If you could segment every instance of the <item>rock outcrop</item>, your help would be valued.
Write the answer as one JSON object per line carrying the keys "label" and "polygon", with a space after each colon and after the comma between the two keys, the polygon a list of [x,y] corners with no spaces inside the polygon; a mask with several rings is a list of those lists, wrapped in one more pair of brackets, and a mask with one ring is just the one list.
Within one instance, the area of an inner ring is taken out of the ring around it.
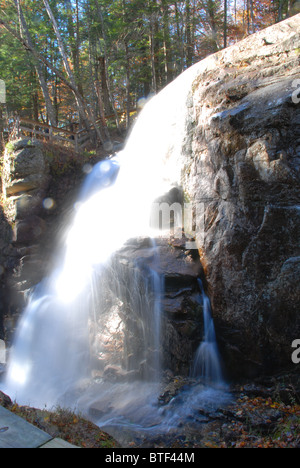
{"label": "rock outcrop", "polygon": [[83,161],[79,156],[76,160],[62,150],[43,145],[40,141],[24,138],[9,143],[6,148],[1,169],[2,189],[2,199],[3,205],[0,211],[0,338],[4,338],[9,346],[19,317],[27,302],[28,291],[35,286],[52,270],[52,262],[55,258],[57,245],[61,238],[61,232],[73,213],[73,208],[84,173],[82,169]]}
{"label": "rock outcrop", "polygon": [[11,143],[4,156],[2,181],[4,198],[9,209],[9,216],[14,222],[14,242],[19,245],[31,245],[40,239],[45,229],[45,224],[42,218],[39,216],[43,210],[43,202],[50,181],[49,172],[49,164],[42,150],[41,145],[28,139],[24,139]]}
{"label": "rock outcrop", "polygon": [[300,255],[299,241],[300,227],[300,194],[299,190],[300,172],[300,14],[262,31],[207,59],[192,86],[188,103],[187,133],[181,160],[183,188],[193,203],[199,204],[204,215],[204,232],[198,232],[201,259],[205,272],[221,347],[230,376],[252,376],[264,372],[272,372],[291,365],[291,342],[300,336],[300,300],[299,277]]}
{"label": "rock outcrop", "polygon": [[4,154],[1,174],[2,184],[3,210],[1,207],[1,216],[0,229],[1,233],[0,250],[0,282],[1,286],[0,293],[0,333],[2,338],[9,339],[13,332],[15,323],[26,302],[25,297],[27,290],[41,280],[42,260],[37,254],[40,244],[48,226],[42,216],[44,212],[43,201],[49,186],[50,178],[49,165],[40,143],[25,139],[9,143]]}
{"label": "rock outcrop", "polygon": [[201,292],[197,280],[203,273],[199,260],[193,258],[191,251],[186,251],[184,239],[181,243],[175,240],[163,239],[136,238],[128,241],[113,257],[99,277],[95,291],[95,314],[91,324],[95,352],[94,369],[107,378],[120,381],[129,378],[154,379],[161,366],[162,370],[168,369],[176,375],[189,375],[192,365],[192,361],[203,335],[203,316]]}

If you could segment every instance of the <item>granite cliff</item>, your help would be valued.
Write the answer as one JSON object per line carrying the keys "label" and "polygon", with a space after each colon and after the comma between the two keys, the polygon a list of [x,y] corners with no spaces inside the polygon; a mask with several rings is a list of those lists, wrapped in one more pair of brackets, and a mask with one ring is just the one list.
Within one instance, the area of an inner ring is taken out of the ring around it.
{"label": "granite cliff", "polygon": [[300,223],[299,198],[300,128],[300,14],[268,29],[264,30],[209,58],[193,84],[189,97],[186,125],[187,130],[181,161],[182,186],[192,201],[201,206],[204,217],[204,232],[199,237],[199,251],[206,278],[224,358],[227,362],[230,374],[251,376],[263,372],[272,372],[291,364],[291,342],[300,336],[299,307],[300,294],[299,283],[300,253],[299,245]]}

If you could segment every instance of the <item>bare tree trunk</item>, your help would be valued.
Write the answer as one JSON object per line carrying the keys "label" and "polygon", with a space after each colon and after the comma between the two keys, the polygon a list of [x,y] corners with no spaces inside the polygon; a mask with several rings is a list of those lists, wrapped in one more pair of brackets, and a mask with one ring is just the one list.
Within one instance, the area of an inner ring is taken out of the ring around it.
{"label": "bare tree trunk", "polygon": [[254,11],[253,0],[250,0],[250,10],[251,26],[251,33],[252,33],[256,32],[254,30]]}
{"label": "bare tree trunk", "polygon": [[157,86],[156,70],[155,61],[155,50],[154,31],[152,22],[152,18],[151,20],[150,27],[150,35],[149,39],[150,47],[151,65],[152,75],[152,91],[156,94],[158,89]]}
{"label": "bare tree trunk", "polygon": [[150,10],[150,23],[149,36],[150,54],[151,60],[152,82],[152,91],[157,94],[159,86],[158,83],[159,81],[157,65],[157,48],[158,50],[157,44],[156,35],[158,28],[158,24],[156,10],[156,0],[148,0],[148,6]]}
{"label": "bare tree trunk", "polygon": [[224,48],[228,47],[227,46],[227,5],[227,0],[224,0]]}
{"label": "bare tree trunk", "polygon": [[185,4],[186,12],[186,21],[185,19],[186,25],[186,62],[188,67],[192,65],[193,59],[193,51],[192,36],[191,19],[190,4],[190,0],[186,0],[186,6]]}
{"label": "bare tree trunk", "polygon": [[[75,11],[73,11],[73,7],[71,1],[72,0],[65,0],[66,5],[67,9],[68,19],[68,29],[69,35],[71,39],[71,51],[73,67],[74,71],[74,75],[79,92],[83,95],[83,88],[81,80],[80,65],[80,54],[79,50],[80,44],[79,21],[79,9],[78,0],[76,0],[75,7]],[[75,21],[74,16],[76,19]]]}
{"label": "bare tree trunk", "polygon": [[[253,25],[252,21],[253,17],[253,4],[252,0],[247,0],[247,33],[250,35],[253,31]],[[252,28],[251,26],[252,24]]]}
{"label": "bare tree trunk", "polygon": [[105,68],[103,78],[103,80],[105,80],[107,92],[108,99],[110,104],[110,106],[115,117],[115,120],[118,131],[120,132],[120,127],[119,118],[117,112],[115,108],[115,105],[112,93],[110,87],[109,78],[107,68],[107,40],[105,26],[103,18],[102,10],[98,1],[99,0],[95,0],[95,3],[98,15],[101,23],[102,35],[104,42],[104,64]]}
{"label": "bare tree trunk", "polygon": [[237,22],[237,0],[234,0],[234,23],[236,26]]}
{"label": "bare tree trunk", "polygon": [[101,122],[103,127],[104,131],[107,141],[107,149],[108,147],[108,141],[110,141],[110,137],[105,117],[104,105],[103,105],[101,85],[99,81],[100,80],[96,80],[94,84],[96,93],[97,96],[99,109]]}
{"label": "bare tree trunk", "polygon": [[37,87],[36,76],[34,69],[32,69],[30,75],[31,73],[32,96],[31,94],[32,102],[32,119],[38,122],[39,120],[39,103]]}
{"label": "bare tree trunk", "polygon": [[130,125],[130,110],[131,106],[130,99],[131,101],[130,88],[130,65],[129,48],[127,40],[125,38],[124,43],[125,48],[126,66],[126,126],[127,130],[129,129]]}
{"label": "bare tree trunk", "polygon": [[[41,88],[45,101],[47,112],[50,122],[52,126],[57,126],[56,113],[51,100],[43,69],[39,61],[35,59],[35,66]],[[17,8],[20,25],[20,34],[22,38],[25,34],[26,40],[33,50],[34,46],[30,36],[26,21],[20,4],[20,0],[14,0],[16,8]]]}
{"label": "bare tree trunk", "polygon": [[169,12],[168,5],[165,0],[162,0],[161,5],[162,3],[163,19],[163,35],[164,55],[165,79],[166,83],[167,83],[171,82],[172,78],[172,73],[170,68],[170,64],[171,60],[170,61],[171,45],[170,37],[169,24]]}
{"label": "bare tree trunk", "polygon": [[3,151],[4,149],[5,144],[3,132],[4,128],[4,123],[3,116],[2,105],[0,101],[0,151]]}
{"label": "bare tree trunk", "polygon": [[175,10],[176,27],[177,39],[177,45],[180,63],[180,70],[178,71],[183,72],[184,70],[184,48],[182,40],[182,32],[180,27],[180,23],[178,6],[177,2],[174,2]]}
{"label": "bare tree trunk", "polygon": [[109,115],[113,109],[112,108],[110,99],[109,94],[109,89],[107,80],[107,76],[106,61],[105,56],[102,56],[98,58],[98,64],[99,74],[101,85],[103,104],[105,112]]}
{"label": "bare tree trunk", "polygon": [[211,0],[207,1],[206,11],[207,15],[212,34],[212,37],[213,51],[216,52],[220,49],[220,46],[218,40],[218,33],[217,35],[218,28],[216,18],[216,14],[214,2]]}
{"label": "bare tree trunk", "polygon": [[58,27],[56,20],[49,5],[48,0],[42,0],[45,6],[48,14],[53,26],[56,36],[58,43],[59,50],[63,60],[65,70],[71,83],[74,90],[76,90],[75,99],[77,104],[78,110],[84,123],[86,127],[87,131],[89,131],[92,123],[94,127],[98,137],[104,146],[105,140],[100,130],[97,126],[96,121],[94,117],[87,107],[84,101],[82,96],[77,87],[75,78],[71,70],[67,55],[65,49],[63,41],[60,33]]}

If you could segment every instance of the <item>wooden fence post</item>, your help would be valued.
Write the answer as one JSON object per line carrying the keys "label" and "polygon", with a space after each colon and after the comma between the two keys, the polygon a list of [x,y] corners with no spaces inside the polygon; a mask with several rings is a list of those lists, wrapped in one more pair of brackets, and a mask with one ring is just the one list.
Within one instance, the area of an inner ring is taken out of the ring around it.
{"label": "wooden fence post", "polygon": [[75,147],[75,151],[77,154],[79,150],[78,139],[78,133],[76,132],[74,137]]}

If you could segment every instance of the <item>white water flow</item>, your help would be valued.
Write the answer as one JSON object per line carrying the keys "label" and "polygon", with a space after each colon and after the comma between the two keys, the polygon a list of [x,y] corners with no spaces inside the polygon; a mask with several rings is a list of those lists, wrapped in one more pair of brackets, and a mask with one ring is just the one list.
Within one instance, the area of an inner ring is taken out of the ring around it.
{"label": "white water flow", "polygon": [[198,282],[201,290],[203,301],[203,312],[204,334],[203,340],[200,345],[196,353],[193,365],[192,372],[192,377],[201,377],[207,385],[221,386],[224,385],[224,381],[222,373],[221,363],[218,348],[214,324],[212,316],[211,306],[209,298],[205,293],[202,281],[198,278]]}
{"label": "white water flow", "polygon": [[[86,181],[72,222],[65,234],[65,248],[57,256],[57,267],[52,275],[35,288],[20,322],[10,355],[6,379],[1,388],[18,402],[38,407],[61,405],[75,406],[90,416],[101,426],[124,424],[139,427],[169,426],[177,422],[174,406],[169,411],[165,408],[164,414],[156,407],[160,383],[160,335],[161,331],[160,298],[163,291],[163,279],[155,272],[156,248],[154,243],[147,246],[150,260],[141,264],[122,256],[122,247],[132,239],[151,238],[153,233],[149,227],[151,208],[154,200],[180,181],[180,167],[176,162],[181,152],[184,139],[188,97],[193,81],[200,69],[209,66],[210,60],[204,61],[188,70],[147,104],[141,113],[123,151],[117,157],[97,164]],[[187,396],[184,404],[180,403],[180,417],[184,417],[202,392]]]}

